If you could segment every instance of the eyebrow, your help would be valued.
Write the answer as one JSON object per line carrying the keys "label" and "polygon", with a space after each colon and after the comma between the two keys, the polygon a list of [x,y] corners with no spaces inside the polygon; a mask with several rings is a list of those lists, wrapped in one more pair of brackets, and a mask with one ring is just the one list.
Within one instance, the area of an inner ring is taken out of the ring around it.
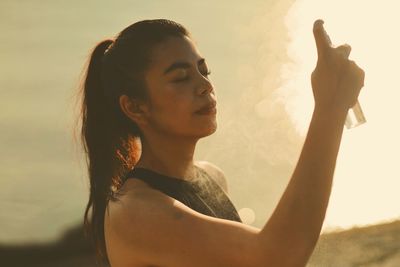
{"label": "eyebrow", "polygon": [[[172,64],[164,71],[164,75],[165,75],[174,70],[180,68],[184,68],[186,69],[191,67],[191,63],[179,61]],[[205,63],[205,59],[204,58],[200,58],[202,59],[198,60],[197,65],[200,65]]]}

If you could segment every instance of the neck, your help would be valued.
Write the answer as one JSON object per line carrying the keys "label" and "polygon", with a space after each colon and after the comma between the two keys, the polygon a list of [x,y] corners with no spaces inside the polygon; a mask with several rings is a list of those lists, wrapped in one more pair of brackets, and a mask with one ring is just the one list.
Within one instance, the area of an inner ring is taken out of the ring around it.
{"label": "neck", "polygon": [[190,138],[186,139],[181,137],[177,138],[170,137],[152,138],[150,140],[144,136],[141,140],[142,151],[141,156],[135,167],[141,167],[149,169],[165,175],[187,180],[194,174],[195,170],[193,158],[196,144],[199,139]]}

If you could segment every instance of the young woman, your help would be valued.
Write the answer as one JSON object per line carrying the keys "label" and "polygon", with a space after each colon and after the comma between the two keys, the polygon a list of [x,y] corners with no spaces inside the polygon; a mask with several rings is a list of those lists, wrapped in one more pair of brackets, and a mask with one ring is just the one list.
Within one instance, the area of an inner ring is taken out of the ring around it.
{"label": "young woman", "polygon": [[352,61],[347,59],[351,47],[345,45],[335,48],[329,45],[320,19],[314,23],[314,34],[319,59],[310,79],[315,99],[315,108],[301,155],[288,185],[273,214],[262,229],[243,224],[235,208],[227,196],[226,180],[222,171],[214,165],[205,161],[195,162],[193,156],[196,144],[199,139],[210,135],[216,131],[216,97],[214,88],[208,77],[210,72],[205,59],[201,55],[188,31],[181,25],[173,21],[160,19],[141,21],[133,24],[122,31],[115,40],[104,40],[97,45],[91,55],[82,91],[82,140],[87,156],[90,184],[90,196],[85,215],[85,225],[96,244],[99,252],[113,267],[143,267],[147,266],[174,267],[214,267],[305,266],[318,239],[328,203],[335,164],[347,111],[356,101],[364,80],[364,72]]}

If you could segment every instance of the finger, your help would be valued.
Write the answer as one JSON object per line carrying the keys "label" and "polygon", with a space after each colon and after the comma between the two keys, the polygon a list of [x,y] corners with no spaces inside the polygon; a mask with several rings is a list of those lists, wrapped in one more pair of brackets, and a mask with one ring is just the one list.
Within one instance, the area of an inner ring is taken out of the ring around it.
{"label": "finger", "polygon": [[356,64],[355,61],[351,60],[349,60],[349,65],[350,73],[352,73],[354,78],[354,83],[357,88],[361,88],[364,87],[365,73],[365,71]]}
{"label": "finger", "polygon": [[359,72],[360,82],[361,88],[364,87],[365,83],[365,71],[363,69],[359,68]]}
{"label": "finger", "polygon": [[323,26],[324,22],[324,21],[319,19],[314,22],[313,31],[314,37],[316,44],[318,56],[318,58],[322,58],[326,54],[328,50],[332,48],[332,43],[330,39]]}
{"label": "finger", "polygon": [[351,51],[351,46],[347,44],[345,44],[340,46],[339,46],[335,48],[334,48],[337,53],[341,55],[346,59],[348,59]]}

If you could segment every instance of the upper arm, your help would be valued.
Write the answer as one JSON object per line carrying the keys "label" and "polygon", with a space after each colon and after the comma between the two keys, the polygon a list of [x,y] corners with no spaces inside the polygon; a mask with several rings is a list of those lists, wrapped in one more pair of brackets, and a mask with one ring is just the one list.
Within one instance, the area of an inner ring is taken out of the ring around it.
{"label": "upper arm", "polygon": [[149,264],[154,264],[164,266],[184,267],[188,266],[195,267],[249,267],[263,266],[261,248],[259,244],[259,235],[260,229],[237,222],[207,216],[191,209],[182,203],[156,190],[152,190],[151,193],[146,193],[136,197],[132,200],[120,203],[118,207],[113,209],[111,224],[112,228],[117,232],[117,239],[123,243],[122,247],[132,252],[126,254],[132,257],[136,255],[149,260]]}
{"label": "upper arm", "polygon": [[215,180],[226,193],[228,194],[228,187],[227,180],[222,170],[217,166],[207,161],[197,161],[196,164],[200,167],[204,169],[207,173],[215,179]]}

